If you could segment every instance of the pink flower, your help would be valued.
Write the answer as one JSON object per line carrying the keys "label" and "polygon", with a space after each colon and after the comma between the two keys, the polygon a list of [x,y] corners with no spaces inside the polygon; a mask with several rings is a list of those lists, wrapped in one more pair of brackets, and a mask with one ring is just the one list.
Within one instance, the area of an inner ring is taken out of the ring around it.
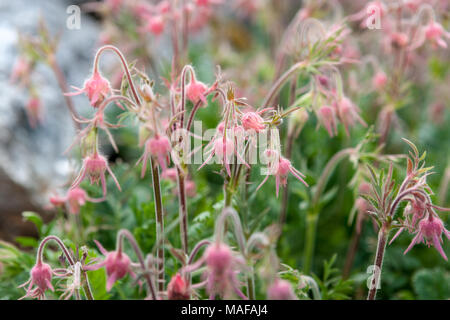
{"label": "pink flower", "polygon": [[322,106],[318,111],[318,119],[320,123],[324,126],[331,138],[337,135],[337,128],[336,117],[335,112],[333,108],[329,106]]}
{"label": "pink flower", "polygon": [[212,159],[214,155],[218,157],[219,163],[224,164],[228,175],[231,176],[231,172],[230,165],[232,161],[231,158],[235,154],[239,161],[249,167],[249,166],[236,150],[234,141],[230,138],[223,136],[219,136],[210,142],[214,145],[210,151],[209,150],[209,155],[202,165],[197,169],[199,170],[205,165]]}
{"label": "pink flower", "polygon": [[115,282],[123,278],[129,273],[133,278],[137,278],[135,274],[131,268],[131,261],[129,257],[125,253],[120,250],[108,252],[98,241],[94,240],[101,253],[106,257],[102,262],[92,265],[83,267],[84,270],[96,270],[100,268],[105,267],[107,276],[107,282],[106,287],[107,291],[110,291]]}
{"label": "pink flower", "polygon": [[[28,297],[41,299],[45,298],[45,293],[49,288],[51,291],[55,291],[51,283],[53,271],[49,265],[38,260],[35,266],[31,269],[30,274],[30,279],[19,287],[23,287],[28,285],[27,290],[26,288],[27,294],[20,299]],[[36,287],[33,288],[34,284]]]}
{"label": "pink flower", "polygon": [[42,123],[42,108],[40,99],[37,97],[31,97],[26,106],[26,109],[29,123],[32,128],[36,128],[36,126],[40,123]]}
{"label": "pink flower", "polygon": [[169,181],[177,182],[177,175],[178,177],[177,169],[175,168],[168,168],[164,170],[163,169],[161,176],[164,179],[171,180]]}
{"label": "pink flower", "polygon": [[83,165],[78,176],[73,183],[71,187],[72,189],[78,187],[87,175],[89,178],[91,184],[98,184],[101,180],[103,195],[105,198],[107,190],[105,175],[105,171],[108,171],[115,183],[118,189],[121,191],[121,188],[119,183],[110,168],[105,157],[104,157],[96,152],[92,155],[86,157],[83,161]]}
{"label": "pink flower", "polygon": [[224,1],[222,0],[194,0],[195,4],[200,7],[207,7],[214,4],[220,4]]}
{"label": "pink flower", "polygon": [[[287,183],[287,177],[289,173],[293,174],[298,180],[308,187],[308,184],[304,181],[302,177],[305,177],[301,172],[294,168],[289,160],[281,156],[278,156],[278,153],[271,150],[266,150],[275,155],[276,159],[273,167],[274,171],[272,174],[275,174],[276,184],[276,197],[278,197],[280,184],[285,187]],[[257,187],[256,191],[258,191],[261,186],[268,180],[270,172],[268,173],[264,179],[261,184]]]}
{"label": "pink flower", "polygon": [[163,16],[161,15],[156,15],[148,17],[147,24],[145,28],[145,30],[150,32],[156,36],[158,36],[164,31],[165,25],[165,21]]}
{"label": "pink flower", "polygon": [[32,65],[29,60],[22,57],[19,57],[14,65],[10,78],[10,82],[13,83],[19,80],[23,83],[27,80],[30,74],[32,67]]}
{"label": "pink flower", "polygon": [[247,112],[242,115],[241,120],[242,125],[245,130],[253,130],[258,133],[265,129],[266,127],[264,123],[264,119],[256,112]]}
{"label": "pink flower", "polygon": [[189,300],[190,296],[189,289],[187,282],[181,277],[179,273],[178,272],[175,276],[174,275],[168,285],[167,290],[168,299],[171,300]]}
{"label": "pink flower", "polygon": [[344,125],[347,136],[349,136],[349,128],[355,125],[356,121],[360,122],[363,126],[367,126],[366,124],[359,115],[359,110],[357,106],[351,101],[348,98],[344,97],[336,104],[338,116],[343,125]]}
{"label": "pink flower", "polygon": [[374,76],[372,80],[373,87],[377,90],[382,90],[385,86],[387,83],[387,79],[388,81],[386,74],[382,71],[378,71]]}
{"label": "pink flower", "polygon": [[185,183],[185,188],[186,194],[188,197],[192,197],[196,196],[196,186],[194,181],[190,180],[186,180]]}
{"label": "pink flower", "polygon": [[439,46],[443,48],[447,48],[447,44],[443,39],[443,37],[450,39],[450,33],[445,31],[441,24],[433,21],[431,23],[426,26],[424,30],[426,39],[430,41],[433,45],[434,47]]}
{"label": "pink flower", "polygon": [[396,47],[401,48],[405,47],[409,42],[409,38],[407,34],[400,32],[393,32],[390,36],[390,41],[392,45]]}
{"label": "pink flower", "polygon": [[290,283],[286,280],[276,279],[270,287],[268,288],[267,293],[267,298],[270,300],[296,300],[298,299],[294,292],[292,287]]}
{"label": "pink flower", "polygon": [[155,135],[154,137],[148,139],[145,145],[144,149],[144,153],[138,161],[138,163],[142,161],[143,163],[141,174],[142,179],[145,175],[146,169],[149,156],[153,156],[157,159],[159,164],[165,169],[166,167],[166,159],[171,150],[171,144],[169,140],[166,136],[159,135]]}
{"label": "pink flower", "polygon": [[224,296],[232,289],[242,298],[246,299],[246,298],[239,289],[235,270],[236,264],[240,262],[234,257],[232,251],[227,245],[216,242],[210,245],[205,251],[204,256],[208,272],[206,289],[213,298],[217,294]]}
{"label": "pink flower", "polygon": [[193,103],[197,103],[200,99],[203,103],[207,103],[207,101],[205,95],[208,89],[207,85],[199,81],[197,81],[194,75],[192,75],[190,83],[186,86],[186,95],[189,100]]}
{"label": "pink flower", "polygon": [[65,93],[66,96],[73,96],[78,95],[84,93],[87,95],[90,102],[93,107],[99,107],[100,105],[107,95],[111,93],[112,91],[110,84],[108,80],[102,77],[98,71],[94,71],[91,77],[85,81],[84,85],[82,89],[74,87],[77,91],[72,93]]}
{"label": "pink flower", "polygon": [[78,187],[76,188],[70,189],[67,194],[67,200],[69,211],[72,214],[78,214],[81,206],[84,206],[88,197],[85,191]]}
{"label": "pink flower", "polygon": [[422,242],[426,243],[429,248],[432,244],[434,246],[445,260],[448,260],[442,248],[441,243],[443,242],[442,237],[443,232],[448,239],[450,239],[450,231],[446,230],[443,223],[441,219],[432,215],[428,217],[423,219],[419,222],[418,230],[416,235],[413,239],[411,243],[404,253],[405,254],[416,244]]}

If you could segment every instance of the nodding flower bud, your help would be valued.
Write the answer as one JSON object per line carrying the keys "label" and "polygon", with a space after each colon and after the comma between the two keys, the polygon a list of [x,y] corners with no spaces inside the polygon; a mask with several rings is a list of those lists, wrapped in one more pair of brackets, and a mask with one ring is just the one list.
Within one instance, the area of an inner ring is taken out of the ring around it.
{"label": "nodding flower bud", "polygon": [[357,106],[351,101],[348,98],[344,97],[337,103],[338,116],[340,120],[344,126],[347,136],[349,136],[349,128],[355,125],[356,121],[360,122],[363,126],[367,126],[366,124],[359,115],[359,110]]}
{"label": "nodding flower bud", "polygon": [[195,4],[200,7],[207,7],[213,4],[219,4],[223,2],[223,0],[194,0]]}
{"label": "nodding flower bud", "polygon": [[40,261],[38,261],[35,266],[31,269],[30,274],[30,279],[19,287],[23,287],[28,285],[26,294],[23,298],[28,297],[41,299],[45,297],[45,291],[49,290],[54,291],[54,289],[51,283],[53,271],[49,265]]}
{"label": "nodding flower bud", "polygon": [[208,89],[207,85],[199,81],[197,81],[194,75],[192,75],[190,83],[186,86],[186,95],[189,100],[193,103],[197,103],[200,99],[203,103],[207,103],[206,99],[205,94]]}
{"label": "nodding flower bud", "polygon": [[374,76],[372,80],[372,83],[375,90],[382,90],[385,86],[388,80],[386,74],[382,71],[378,71]]}
{"label": "nodding flower bud", "polygon": [[41,100],[37,97],[31,97],[28,102],[26,106],[26,109],[29,123],[32,128],[36,128],[38,126],[37,125],[41,123],[43,119],[42,114],[42,109]]}
{"label": "nodding flower bud", "polygon": [[165,21],[163,16],[161,15],[159,15],[149,16],[145,30],[150,32],[156,36],[158,36],[164,31],[165,25]]}
{"label": "nodding flower bud", "polygon": [[142,166],[141,177],[142,179],[145,175],[146,168],[150,155],[156,158],[164,171],[166,168],[166,156],[170,153],[171,149],[171,144],[169,140],[166,136],[156,135],[153,137],[148,139],[145,145],[144,152],[140,159],[139,159],[138,163],[142,161],[143,165]]}
{"label": "nodding flower bud", "polygon": [[78,214],[80,211],[80,207],[84,205],[85,204],[87,199],[87,195],[85,191],[79,187],[75,187],[77,188],[70,189],[67,194],[68,211],[72,214]]}
{"label": "nodding flower bud", "polygon": [[161,177],[164,179],[171,180],[169,181],[176,182],[177,180],[177,175],[178,177],[177,169],[175,168],[168,168],[164,170],[163,170],[161,174]]}
{"label": "nodding flower bud", "polygon": [[333,108],[329,106],[322,106],[318,111],[318,118],[321,124],[324,126],[328,133],[330,137],[333,137],[337,135],[337,130],[336,117],[335,112]]}
{"label": "nodding flower bud", "polygon": [[269,300],[297,300],[297,296],[295,294],[291,285],[288,281],[279,279],[276,279],[273,283],[268,289],[267,292],[267,296]]}
{"label": "nodding flower bud", "polygon": [[83,166],[78,176],[74,182],[71,188],[75,188],[79,186],[86,176],[88,176],[91,184],[98,184],[101,180],[103,194],[105,197],[106,193],[106,184],[105,171],[108,171],[115,183],[118,189],[121,190],[120,186],[118,181],[109,167],[106,158],[96,152],[90,156],[86,156],[83,162]]}
{"label": "nodding flower bud", "polygon": [[178,272],[175,276],[174,275],[168,285],[167,290],[168,299],[171,300],[189,300],[190,298],[189,290],[187,282],[181,277],[179,273]]}
{"label": "nodding flower bud", "polygon": [[196,194],[196,185],[194,181],[190,180],[186,180],[185,183],[185,191],[187,196],[190,197],[194,197]]}
{"label": "nodding flower bud", "polygon": [[66,96],[73,96],[78,95],[84,93],[87,95],[90,102],[93,107],[99,107],[106,97],[106,96],[112,92],[112,89],[108,80],[101,76],[101,75],[96,69],[90,78],[85,81],[83,88],[79,88],[73,87],[78,91],[71,93],[65,93]]}
{"label": "nodding flower bud", "polygon": [[125,253],[117,251],[113,251],[108,253],[104,262],[107,275],[108,279],[107,280],[107,286],[106,288],[109,292],[115,282],[123,278],[130,272],[131,262],[129,258]]}
{"label": "nodding flower bud", "polygon": [[426,26],[424,30],[426,39],[430,41],[435,47],[439,46],[443,48],[447,48],[447,44],[443,39],[442,37],[444,36],[450,39],[450,33],[446,32],[442,25],[434,21],[432,21]]}
{"label": "nodding flower bud", "polygon": [[227,245],[219,243],[213,243],[205,250],[206,263],[211,272],[217,275],[222,275],[226,273],[231,268],[233,258],[231,249]]}
{"label": "nodding flower bud", "polygon": [[149,151],[151,155],[158,157],[163,157],[167,155],[170,152],[171,148],[171,144],[168,138],[164,136],[159,135],[149,139],[147,143],[148,151]]}
{"label": "nodding flower bud", "polygon": [[253,130],[258,133],[259,132],[263,131],[266,127],[264,123],[264,119],[256,112],[247,112],[242,115],[241,119],[242,127],[246,130]]}
{"label": "nodding flower bud", "polygon": [[432,215],[423,219],[419,222],[417,234],[413,239],[411,243],[404,253],[406,254],[415,244],[422,242],[426,243],[429,248],[432,244],[434,246],[445,260],[448,260],[445,254],[441,245],[442,241],[443,243],[442,236],[443,232],[447,238],[450,239],[450,231],[446,230],[442,221],[439,217],[435,217]]}

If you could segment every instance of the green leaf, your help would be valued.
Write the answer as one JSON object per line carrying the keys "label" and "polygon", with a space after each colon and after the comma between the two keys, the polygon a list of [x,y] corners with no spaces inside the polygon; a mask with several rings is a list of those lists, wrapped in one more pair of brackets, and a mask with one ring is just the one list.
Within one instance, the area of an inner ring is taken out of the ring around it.
{"label": "green leaf", "polygon": [[35,238],[29,237],[16,237],[15,240],[17,243],[24,247],[34,247],[32,248],[38,247],[38,242]]}
{"label": "green leaf", "polygon": [[25,221],[27,221],[32,222],[37,228],[40,235],[41,233],[43,224],[43,220],[42,219],[37,213],[29,211],[26,211],[22,213],[22,215]]}
{"label": "green leaf", "polygon": [[424,269],[417,272],[413,277],[413,286],[416,293],[419,299],[430,300],[442,300],[450,298],[450,274],[442,269],[438,268],[434,269]]}

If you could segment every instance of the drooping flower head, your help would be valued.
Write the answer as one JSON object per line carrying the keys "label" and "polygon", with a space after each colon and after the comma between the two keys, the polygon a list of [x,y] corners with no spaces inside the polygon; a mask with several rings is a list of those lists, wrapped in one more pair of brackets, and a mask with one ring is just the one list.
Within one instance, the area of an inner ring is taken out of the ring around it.
{"label": "drooping flower head", "polygon": [[90,102],[93,107],[99,107],[104,100],[112,91],[109,81],[103,77],[101,75],[98,70],[95,70],[90,78],[85,81],[83,88],[79,88],[73,87],[78,91],[71,93],[65,93],[66,96],[73,96],[78,95],[84,93],[86,94]]}
{"label": "drooping flower head", "polygon": [[200,99],[203,103],[207,103],[207,101],[205,95],[208,89],[208,86],[202,82],[198,81],[193,73],[191,75],[191,80],[186,87],[186,95],[189,100],[193,103],[197,103]]}
{"label": "drooping flower head", "polygon": [[107,276],[107,282],[106,287],[107,291],[110,291],[115,282],[123,278],[128,274],[134,278],[136,278],[135,274],[131,268],[131,261],[127,254],[126,254],[120,249],[113,251],[108,252],[98,241],[94,240],[101,253],[105,256],[105,259],[99,263],[92,265],[84,266],[84,270],[96,270],[100,268],[105,267],[106,272]]}
{"label": "drooping flower head", "polygon": [[67,201],[68,205],[69,213],[74,214],[78,214],[80,211],[80,207],[84,205],[85,205],[86,201],[88,197],[86,193],[82,188],[78,187],[75,188],[71,189],[70,189],[67,194]]}
{"label": "drooping flower head", "polygon": [[260,115],[259,113],[250,111],[245,113],[241,116],[241,120],[242,126],[245,130],[253,130],[258,133],[259,132],[263,131],[266,127],[264,120]]}
{"label": "drooping flower head", "polygon": [[115,183],[118,189],[121,191],[120,185],[118,181],[111,170],[105,157],[96,152],[91,155],[86,157],[83,161],[83,165],[78,176],[73,183],[71,188],[75,188],[79,186],[83,180],[88,176],[91,184],[92,184],[101,182],[102,186],[103,196],[106,196],[106,190],[107,192],[106,183],[105,172],[108,171]]}
{"label": "drooping flower head", "polygon": [[442,241],[442,233],[450,240],[450,231],[446,230],[442,221],[439,217],[434,216],[430,213],[429,217],[423,219],[419,222],[416,236],[413,239],[411,243],[404,253],[406,254],[415,244],[422,242],[426,243],[429,248],[432,244],[434,246],[445,260],[448,260],[445,254],[441,245]]}
{"label": "drooping flower head", "polygon": [[41,100],[37,97],[35,96],[30,98],[26,106],[26,109],[29,123],[32,128],[36,128],[38,124],[42,123],[43,119],[42,114],[42,109]]}
{"label": "drooping flower head", "polygon": [[443,48],[447,48],[447,44],[444,40],[443,37],[450,39],[450,33],[445,31],[445,30],[442,26],[442,25],[434,21],[432,21],[426,26],[424,30],[425,34],[425,38],[432,43],[433,46],[435,47],[439,46]]}
{"label": "drooping flower head", "polygon": [[280,279],[277,278],[267,290],[267,298],[270,300],[296,300],[298,299],[294,292],[292,287],[290,283],[288,281]]}
{"label": "drooping flower head", "polygon": [[280,184],[285,187],[287,183],[287,177],[289,173],[293,174],[296,178],[306,186],[308,185],[303,178],[305,177],[301,172],[294,168],[289,160],[279,154],[277,151],[268,149],[265,154],[272,159],[265,177],[261,184],[257,187],[256,191],[267,181],[270,175],[275,175],[276,183],[276,195],[278,198]]}
{"label": "drooping flower head", "polygon": [[167,166],[166,159],[169,154],[171,150],[171,144],[169,140],[166,136],[160,135],[156,135],[148,139],[145,144],[143,156],[139,159],[138,163],[142,161],[143,165],[142,166],[141,177],[143,178],[145,175],[147,164],[150,156],[155,157],[158,161],[158,162],[162,167],[164,171]]}
{"label": "drooping flower head", "polygon": [[146,25],[144,30],[149,32],[156,36],[158,36],[163,33],[163,32],[165,28],[165,20],[163,15],[152,15],[147,18],[147,25]]}
{"label": "drooping flower head", "polygon": [[378,71],[374,76],[372,79],[372,84],[374,88],[374,89],[379,91],[383,89],[387,83],[388,80],[386,74],[382,71]]}
{"label": "drooping flower head", "polygon": [[349,136],[349,128],[355,125],[356,122],[358,122],[364,126],[368,126],[360,116],[358,107],[349,99],[343,96],[336,104],[337,113],[340,120],[344,126],[347,136]]}
{"label": "drooping flower head", "polygon": [[333,137],[337,135],[337,128],[336,117],[335,112],[333,108],[329,106],[322,106],[318,111],[318,119],[320,123],[324,126],[328,133],[330,137]]}
{"label": "drooping flower head", "polygon": [[52,277],[53,272],[51,266],[41,261],[38,261],[35,266],[31,269],[30,274],[30,279],[19,287],[24,287],[28,285],[26,295],[20,299],[22,299],[27,297],[41,299],[45,298],[45,291],[49,290],[54,291],[54,289],[51,283]]}

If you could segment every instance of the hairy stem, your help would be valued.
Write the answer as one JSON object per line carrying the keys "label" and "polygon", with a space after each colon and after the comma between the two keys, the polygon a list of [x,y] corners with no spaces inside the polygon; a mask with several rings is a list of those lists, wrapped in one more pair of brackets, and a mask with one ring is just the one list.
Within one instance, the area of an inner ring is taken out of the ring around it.
{"label": "hairy stem", "polygon": [[377,292],[377,288],[379,287],[381,276],[383,261],[387,242],[388,230],[388,224],[384,223],[378,234],[377,250],[375,258],[373,271],[372,278],[368,295],[367,300],[375,300]]}
{"label": "hairy stem", "polygon": [[159,292],[164,291],[165,276],[164,245],[165,241],[164,228],[164,220],[162,200],[161,194],[160,181],[159,169],[157,163],[153,157],[151,157],[152,179],[154,195],[155,206],[156,224],[156,242],[157,260],[158,269],[157,267],[158,279],[158,288]]}

